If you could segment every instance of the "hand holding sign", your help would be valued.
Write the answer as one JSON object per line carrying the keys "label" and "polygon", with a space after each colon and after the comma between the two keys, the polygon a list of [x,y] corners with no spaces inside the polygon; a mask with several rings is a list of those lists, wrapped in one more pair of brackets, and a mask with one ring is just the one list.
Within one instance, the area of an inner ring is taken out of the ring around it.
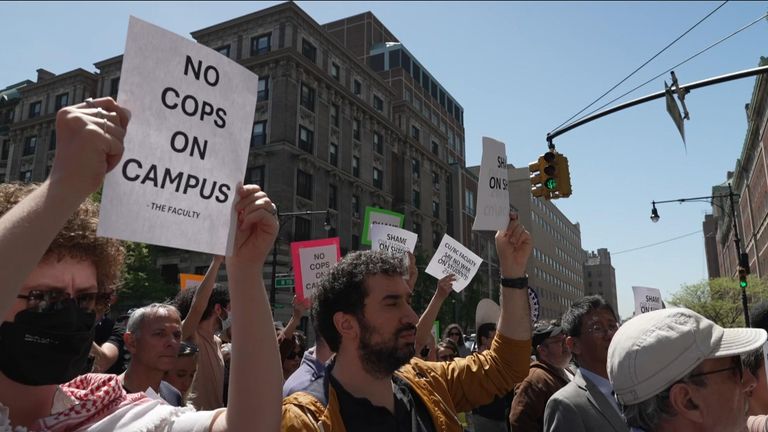
{"label": "hand holding sign", "polygon": [[453,274],[457,277],[453,284],[453,289],[458,292],[464,289],[469,283],[477,272],[482,261],[482,259],[454,239],[446,234],[443,237],[439,246],[427,267],[426,273],[440,279],[449,274]]}
{"label": "hand holding sign", "polygon": [[444,300],[448,297],[453,290],[453,284],[456,280],[456,276],[453,274],[448,274],[439,280],[437,286],[435,296]]}
{"label": "hand holding sign", "polygon": [[501,276],[505,278],[518,278],[524,276],[528,260],[533,248],[530,234],[520,222],[517,213],[513,212],[509,214],[509,222],[506,230],[497,232],[495,239],[500,265]]}
{"label": "hand holding sign", "polygon": [[507,224],[507,215],[509,211],[509,199],[507,161],[505,144],[484,136],[482,140],[483,150],[482,161],[478,183],[477,214],[473,224],[472,230],[503,230]]}
{"label": "hand holding sign", "polygon": [[237,227],[233,255],[228,262],[235,261],[242,263],[249,263],[255,266],[263,266],[267,256],[273,245],[279,229],[279,223],[275,214],[273,203],[258,185],[247,185],[238,187],[237,193],[239,198],[234,210],[237,214]]}

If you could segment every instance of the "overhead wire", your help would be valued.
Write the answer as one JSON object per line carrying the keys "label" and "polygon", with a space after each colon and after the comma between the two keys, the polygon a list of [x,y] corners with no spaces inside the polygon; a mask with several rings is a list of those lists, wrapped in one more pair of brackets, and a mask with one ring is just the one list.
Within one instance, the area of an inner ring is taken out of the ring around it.
{"label": "overhead wire", "polygon": [[702,229],[694,232],[686,234],[676,237],[665,240],[651,244],[634,248],[624,250],[616,252],[612,252],[611,255],[614,256],[620,254],[631,252],[660,245],[694,235],[702,232]]}
{"label": "overhead wire", "polygon": [[730,0],[726,0],[701,19],[695,24],[675,39],[633,71],[623,79],[613,86],[592,102],[565,121],[553,129],[553,131],[558,129],[572,120],[577,116],[595,104],[631,77],[677,42],[725,5]]}

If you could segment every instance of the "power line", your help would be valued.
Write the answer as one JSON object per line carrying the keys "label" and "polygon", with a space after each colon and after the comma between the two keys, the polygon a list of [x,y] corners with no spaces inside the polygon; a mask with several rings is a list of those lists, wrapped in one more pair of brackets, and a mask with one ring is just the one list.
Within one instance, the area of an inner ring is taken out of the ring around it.
{"label": "power line", "polygon": [[611,252],[611,255],[614,256],[619,254],[631,252],[651,247],[677,240],[697,234],[702,232],[702,229],[694,232],[683,235],[644,246],[639,247],[625,250],[617,252]]}
{"label": "power line", "polygon": [[556,130],[568,123],[580,114],[592,106],[619,86],[660,55],[704,21],[726,4],[730,0],[726,0],[695,24],[653,56],[608,90],[588,105],[559,125],[553,129]]}
{"label": "power line", "polygon": [[[580,120],[600,111],[608,106],[659,78],[671,71],[693,59],[739,33],[743,31],[762,20],[768,17],[768,13],[766,13],[745,26],[705,48],[692,56],[643,83],[597,108],[571,123],[570,124],[580,121]],[[560,128],[559,126],[556,130]]]}

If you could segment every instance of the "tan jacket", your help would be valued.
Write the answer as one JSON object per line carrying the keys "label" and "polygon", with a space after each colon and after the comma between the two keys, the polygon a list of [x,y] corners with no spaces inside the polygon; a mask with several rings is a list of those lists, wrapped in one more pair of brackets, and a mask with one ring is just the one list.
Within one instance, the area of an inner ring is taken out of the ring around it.
{"label": "tan jacket", "polygon": [[[462,432],[462,427],[456,414],[491,402],[495,396],[510,392],[515,384],[523,380],[528,374],[530,358],[530,340],[521,341],[509,339],[497,333],[490,350],[448,362],[426,362],[415,358],[395,373],[405,380],[416,394],[424,403],[430,413],[436,430]],[[333,386],[328,385],[328,403],[326,407],[310,394],[303,392],[294,393],[283,400],[281,431],[296,431],[346,432]]]}

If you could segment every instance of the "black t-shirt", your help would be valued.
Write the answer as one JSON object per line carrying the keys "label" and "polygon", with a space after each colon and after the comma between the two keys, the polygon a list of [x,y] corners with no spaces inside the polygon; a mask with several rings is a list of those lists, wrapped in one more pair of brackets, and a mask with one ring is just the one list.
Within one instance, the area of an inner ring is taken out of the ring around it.
{"label": "black t-shirt", "polygon": [[[351,432],[359,431],[374,432],[409,432],[414,431],[435,432],[431,416],[421,399],[412,391],[405,381],[396,376],[392,377],[393,387],[393,396],[395,400],[395,410],[394,414],[385,408],[373,405],[368,399],[355,397],[343,388],[333,375],[329,375],[330,382],[336,393],[340,408],[340,413],[347,430]],[[403,396],[395,396],[394,391]],[[407,401],[412,400],[412,404]]]}

